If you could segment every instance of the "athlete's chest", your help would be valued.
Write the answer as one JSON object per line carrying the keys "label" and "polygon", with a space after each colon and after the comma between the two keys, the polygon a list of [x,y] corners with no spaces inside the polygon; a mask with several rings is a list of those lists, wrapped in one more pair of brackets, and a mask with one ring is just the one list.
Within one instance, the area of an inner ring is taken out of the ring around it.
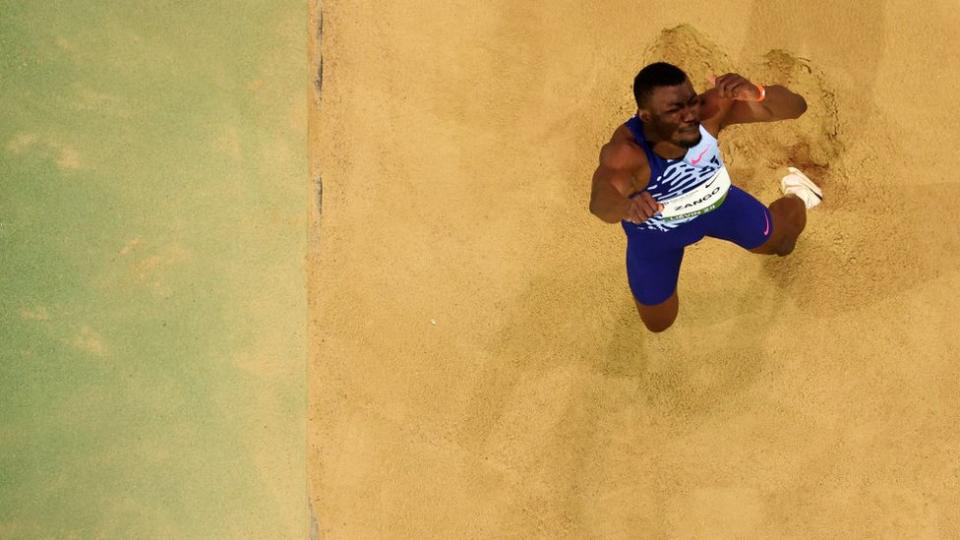
{"label": "athlete's chest", "polygon": [[662,159],[658,160],[661,167],[667,169],[675,167],[687,168],[708,167],[717,168],[721,159],[719,148],[715,139],[702,137],[700,142],[696,145],[690,148],[681,158],[673,159]]}
{"label": "athlete's chest", "polygon": [[643,146],[626,126],[620,126],[615,136],[629,142],[645,157],[645,166],[636,171],[633,177],[631,193],[647,189],[655,191],[658,186],[680,182],[689,183],[691,178],[700,178],[715,172],[723,166],[723,160],[716,137],[716,127],[703,122],[701,130],[702,136],[697,144],[687,149],[683,155],[675,158],[666,158],[655,149],[647,145],[645,150]]}
{"label": "athlete's chest", "polygon": [[654,200],[663,205],[663,209],[655,219],[665,224],[671,222],[683,223],[689,221],[702,214],[712,211],[722,203],[731,184],[729,176],[724,166],[717,140],[701,126],[701,137],[697,144],[687,149],[683,156],[676,159],[662,159],[656,155],[650,158],[650,179],[645,189]]}
{"label": "athlete's chest", "polygon": [[687,150],[683,157],[675,159],[663,159],[655,156],[650,165],[650,176],[648,189],[652,190],[656,185],[664,183],[672,183],[692,177],[698,177],[715,172],[723,165],[722,157],[716,139],[702,137],[699,143]]}

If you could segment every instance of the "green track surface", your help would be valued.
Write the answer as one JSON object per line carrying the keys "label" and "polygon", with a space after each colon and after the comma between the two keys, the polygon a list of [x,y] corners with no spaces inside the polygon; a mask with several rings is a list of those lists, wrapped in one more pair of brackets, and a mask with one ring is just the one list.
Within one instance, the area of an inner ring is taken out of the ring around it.
{"label": "green track surface", "polygon": [[306,6],[298,2],[45,2],[0,0],[0,538],[303,538],[307,530],[304,429],[306,332],[304,257],[306,250]]}

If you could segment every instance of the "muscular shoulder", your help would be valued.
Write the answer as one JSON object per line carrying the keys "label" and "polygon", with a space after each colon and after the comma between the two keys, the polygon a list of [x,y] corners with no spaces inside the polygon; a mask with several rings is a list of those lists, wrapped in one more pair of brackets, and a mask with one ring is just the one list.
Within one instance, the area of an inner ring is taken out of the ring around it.
{"label": "muscular shoulder", "polygon": [[606,178],[622,195],[627,196],[644,188],[649,180],[649,166],[643,150],[635,141],[632,134],[625,125],[621,125],[615,132],[610,141],[603,146],[600,153],[600,161],[595,178]]}
{"label": "muscular shoulder", "polygon": [[600,155],[600,165],[611,169],[635,172],[647,166],[647,159],[641,147],[636,144],[630,131],[625,125],[621,125],[614,133],[610,141],[602,147]]}

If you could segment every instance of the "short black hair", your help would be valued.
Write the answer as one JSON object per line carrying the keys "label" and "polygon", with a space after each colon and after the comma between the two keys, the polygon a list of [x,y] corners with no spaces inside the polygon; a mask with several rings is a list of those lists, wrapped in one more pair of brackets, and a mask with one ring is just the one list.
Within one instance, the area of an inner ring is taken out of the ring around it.
{"label": "short black hair", "polygon": [[633,89],[635,98],[639,108],[644,108],[653,92],[654,87],[667,86],[674,86],[683,83],[687,76],[685,72],[676,66],[665,62],[657,62],[648,65],[639,71],[634,80]]}

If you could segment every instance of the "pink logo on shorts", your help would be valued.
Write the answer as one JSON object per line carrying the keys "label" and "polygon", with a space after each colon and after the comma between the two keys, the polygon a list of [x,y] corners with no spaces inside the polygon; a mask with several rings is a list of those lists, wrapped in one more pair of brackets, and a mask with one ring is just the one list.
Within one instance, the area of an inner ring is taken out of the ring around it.
{"label": "pink logo on shorts", "polygon": [[766,224],[765,229],[763,234],[766,236],[769,232],[770,228],[769,220],[766,212],[764,212],[764,216]]}

